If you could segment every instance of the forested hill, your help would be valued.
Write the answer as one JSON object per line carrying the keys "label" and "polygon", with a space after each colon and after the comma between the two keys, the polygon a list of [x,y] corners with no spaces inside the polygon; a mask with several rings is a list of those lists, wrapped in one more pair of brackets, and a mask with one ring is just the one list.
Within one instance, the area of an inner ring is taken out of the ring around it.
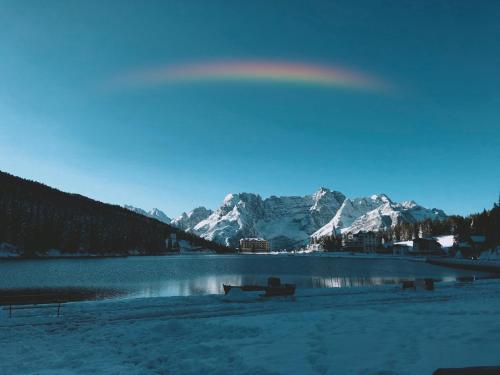
{"label": "forested hill", "polygon": [[66,193],[39,183],[13,176],[0,171],[0,243],[7,243],[18,247],[24,256],[34,256],[45,253],[48,249],[56,249],[66,253],[86,253],[94,255],[159,254],[167,251],[165,240],[173,233],[177,233],[177,240],[188,240],[192,246],[223,252],[231,252],[231,249],[185,232],[166,224],[115,205],[106,204],[77,194]]}
{"label": "forested hill", "polygon": [[383,236],[386,241],[400,241],[411,240],[420,236],[420,233],[426,233],[432,236],[438,236],[452,234],[462,240],[466,240],[475,235],[481,235],[485,237],[487,247],[493,248],[500,245],[500,196],[498,203],[494,203],[492,209],[464,217],[456,215],[450,216],[442,220],[427,220],[416,223],[399,223],[395,226],[384,231]]}

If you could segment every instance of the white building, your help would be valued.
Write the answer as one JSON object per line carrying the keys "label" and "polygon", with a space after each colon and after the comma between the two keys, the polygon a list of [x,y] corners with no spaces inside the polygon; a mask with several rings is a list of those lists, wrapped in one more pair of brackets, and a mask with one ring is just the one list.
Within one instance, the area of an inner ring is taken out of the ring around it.
{"label": "white building", "polygon": [[314,251],[323,252],[324,250],[324,249],[321,243],[311,243],[307,245],[306,250],[309,251]]}

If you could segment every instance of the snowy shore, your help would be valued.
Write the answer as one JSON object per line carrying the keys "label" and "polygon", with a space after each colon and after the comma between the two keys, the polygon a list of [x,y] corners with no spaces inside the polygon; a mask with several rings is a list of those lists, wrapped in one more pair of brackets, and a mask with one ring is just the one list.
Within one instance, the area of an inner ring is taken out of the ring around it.
{"label": "snowy shore", "polygon": [[5,310],[0,310],[0,374],[88,374],[92,373],[123,374],[360,374],[431,374],[437,367],[451,367],[500,364],[500,280],[481,280],[470,284],[438,283],[435,291],[402,291],[394,286],[333,289],[301,289],[294,299],[259,300],[252,299],[244,303],[228,302],[221,296],[155,298],[97,302],[67,303],[62,309],[62,316],[58,318],[54,308],[15,310],[11,319]]}

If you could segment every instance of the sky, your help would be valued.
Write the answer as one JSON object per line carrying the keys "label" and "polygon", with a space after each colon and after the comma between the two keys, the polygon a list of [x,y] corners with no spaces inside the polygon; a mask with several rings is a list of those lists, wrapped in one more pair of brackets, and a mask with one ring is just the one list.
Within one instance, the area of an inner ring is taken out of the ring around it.
{"label": "sky", "polygon": [[441,208],[450,214],[469,214],[492,206],[500,191],[500,4],[496,1],[372,1],[169,1],[0,1],[0,170],[110,203],[134,205],[146,209],[159,208],[172,217],[200,205],[215,209],[229,192],[253,192],[265,196],[310,194],[323,186],[355,198],[383,192],[396,201],[412,199],[425,206]]}

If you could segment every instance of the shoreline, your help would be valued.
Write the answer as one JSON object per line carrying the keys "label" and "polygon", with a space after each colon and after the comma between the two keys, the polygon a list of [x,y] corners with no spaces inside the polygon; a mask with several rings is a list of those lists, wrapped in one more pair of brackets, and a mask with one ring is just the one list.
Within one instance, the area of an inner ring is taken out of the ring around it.
{"label": "shoreline", "polygon": [[197,252],[194,251],[189,253],[185,252],[178,252],[155,254],[113,254],[103,255],[81,254],[71,255],[73,254],[59,255],[50,255],[28,256],[19,255],[5,256],[0,256],[0,261],[7,260],[41,260],[64,259],[93,259],[116,258],[141,257],[173,256],[182,255],[232,255],[236,253],[209,253],[205,251],[201,251]]}
{"label": "shoreline", "polygon": [[451,268],[491,273],[500,274],[500,262],[492,260],[471,260],[465,259],[443,258],[428,258],[427,263],[434,265]]}
{"label": "shoreline", "polygon": [[201,251],[179,252],[156,254],[113,254],[103,255],[81,254],[70,254],[30,256],[17,255],[5,256],[0,256],[0,261],[9,260],[9,261],[22,260],[44,260],[67,259],[94,259],[117,258],[140,257],[189,256],[243,256],[247,257],[258,256],[281,257],[313,257],[338,258],[372,260],[402,260],[420,262],[426,262],[427,256],[406,256],[386,254],[361,253],[343,252],[285,252],[263,253],[225,253],[209,252],[203,250]]}
{"label": "shoreline", "polygon": [[69,255],[47,256],[0,256],[0,261],[12,261],[35,260],[63,260],[78,259],[82,260],[89,259],[105,259],[124,258],[147,257],[165,257],[188,256],[232,256],[253,257],[257,256],[284,257],[321,257],[328,258],[370,260],[396,260],[420,262],[426,262],[426,257],[410,256],[406,257],[402,256],[374,255],[342,254],[332,254],[310,253],[301,254],[297,253],[262,254],[242,253],[217,253],[195,252],[191,252],[189,253],[153,254],[149,254],[113,255]]}

